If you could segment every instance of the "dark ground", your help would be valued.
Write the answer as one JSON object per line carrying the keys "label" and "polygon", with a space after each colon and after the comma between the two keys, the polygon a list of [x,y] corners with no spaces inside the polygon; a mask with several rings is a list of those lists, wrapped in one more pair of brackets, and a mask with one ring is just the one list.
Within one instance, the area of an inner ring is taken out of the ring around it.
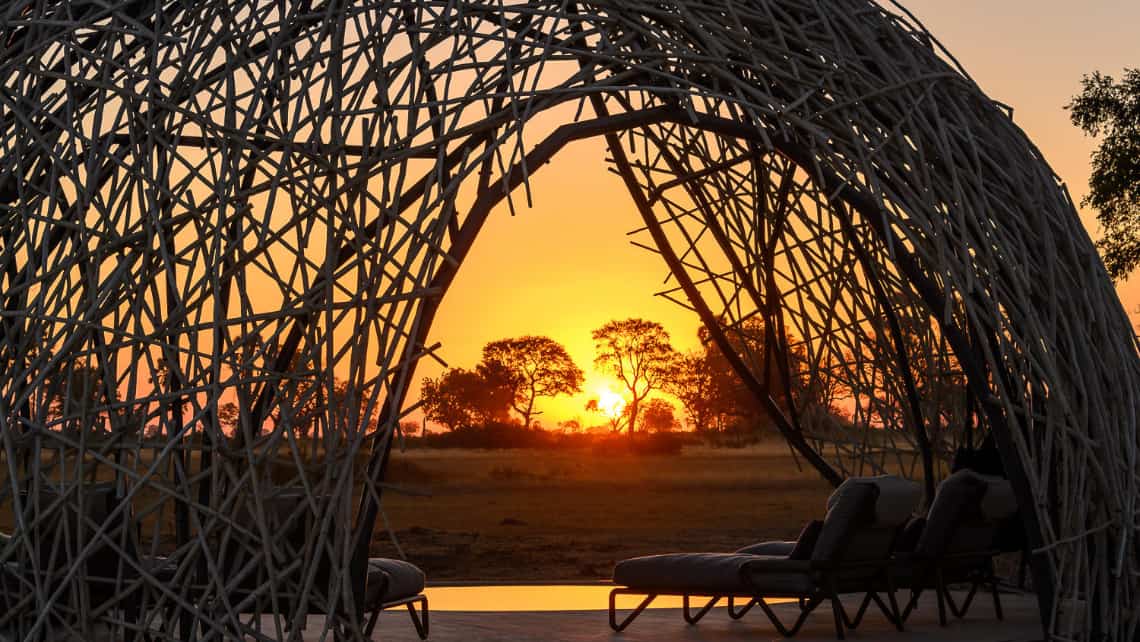
{"label": "dark ground", "polygon": [[[430,497],[387,494],[384,501],[389,522],[408,559],[423,568],[433,582],[452,580],[580,580],[609,578],[614,561],[637,555],[677,551],[728,551],[764,539],[794,539],[805,521],[822,517],[829,486],[809,470],[799,471],[785,446],[774,444],[738,449],[686,448],[681,455],[601,455],[587,451],[511,450],[423,450],[393,453],[390,482],[418,491],[430,491]],[[379,532],[372,553],[391,556],[397,553],[386,534]]]}

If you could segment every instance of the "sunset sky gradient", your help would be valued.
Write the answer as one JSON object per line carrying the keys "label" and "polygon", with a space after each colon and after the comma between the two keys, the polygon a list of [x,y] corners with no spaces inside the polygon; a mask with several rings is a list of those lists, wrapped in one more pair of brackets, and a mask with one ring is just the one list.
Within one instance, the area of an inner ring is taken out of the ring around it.
{"label": "sunset sky gradient", "polygon": [[[610,382],[592,369],[594,354],[589,332],[609,320],[637,316],[661,322],[671,334],[675,348],[695,349],[698,319],[690,312],[654,294],[665,287],[666,267],[656,255],[630,245],[627,234],[641,222],[619,178],[606,171],[604,141],[597,139],[573,144],[533,178],[534,207],[518,206],[513,218],[504,206],[491,216],[444,302],[428,343],[442,342],[439,356],[453,366],[470,368],[478,361],[482,345],[496,339],[530,334],[547,335],[564,344],[586,375],[585,391],[574,398],[540,399],[538,421],[549,427],[577,417],[586,425],[605,421],[584,411],[584,405]],[[1140,67],[1140,2],[1133,0],[1095,0],[1080,2],[1053,0],[908,0],[905,4],[956,57],[990,97],[1014,107],[1014,119],[1038,146],[1078,202],[1087,192],[1090,154],[1097,143],[1072,126],[1064,107],[1079,90],[1082,75],[1097,70],[1118,77],[1124,67]],[[1140,302],[1140,277],[1117,286],[1125,308],[1134,317]],[[419,376],[438,376],[443,367],[427,359],[420,365]],[[1092,211],[1082,211],[1082,220],[1095,238],[1098,232]],[[409,399],[418,399],[418,380]]]}

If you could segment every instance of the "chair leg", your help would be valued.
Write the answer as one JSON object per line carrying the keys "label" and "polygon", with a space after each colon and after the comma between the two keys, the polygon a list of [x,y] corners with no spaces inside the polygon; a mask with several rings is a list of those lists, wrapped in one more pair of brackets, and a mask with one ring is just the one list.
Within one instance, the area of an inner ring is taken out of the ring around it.
{"label": "chair leg", "polygon": [[974,595],[977,591],[978,583],[970,583],[970,590],[966,595],[966,601],[962,602],[962,606],[958,607],[958,601],[954,600],[954,594],[950,592],[950,587],[946,586],[946,608],[950,611],[950,615],[960,619],[966,617],[966,613],[970,608],[970,604],[974,599]]}
{"label": "chair leg", "polygon": [[647,594],[644,600],[619,624],[616,620],[616,596],[619,594],[642,594],[633,591],[618,589],[613,589],[610,594],[609,599],[609,623],[611,628],[616,632],[620,632],[625,630],[649,605],[657,596],[657,594]]}
{"label": "chair leg", "polygon": [[845,624],[849,621],[842,604],[838,591],[837,578],[833,575],[827,575],[828,597],[831,603],[837,639],[841,640],[845,639]]}
{"label": "chair leg", "polygon": [[697,624],[720,600],[720,596],[713,596],[710,600],[701,610],[697,612],[695,616],[690,614],[690,597],[688,593],[683,596],[683,617],[688,624],[693,625]]}
{"label": "chair leg", "polygon": [[946,603],[947,592],[943,580],[943,575],[940,568],[936,573],[935,586],[939,615],[940,626],[944,627],[947,626]]}
{"label": "chair leg", "polygon": [[[887,593],[889,602],[890,614],[888,615],[884,612],[899,632],[904,632],[904,626],[903,619],[896,597],[896,591],[892,577],[889,573],[888,575],[887,582],[888,589]],[[881,609],[883,605],[880,600],[879,605]]]}
{"label": "chair leg", "polygon": [[801,608],[800,614],[790,629],[783,624],[771,608],[761,596],[757,596],[752,599],[765,614],[773,625],[782,636],[787,637],[792,637],[801,629],[807,618],[822,602],[822,598],[814,597],[810,598]]}
{"label": "chair leg", "polygon": [[366,638],[370,639],[377,623],[380,614],[383,609],[381,605],[377,605],[370,614],[364,630],[365,636]]}
{"label": "chair leg", "polygon": [[992,557],[989,561],[988,572],[989,580],[996,618],[1003,621],[1003,613],[1000,599],[998,583]]}
{"label": "chair leg", "polygon": [[923,593],[923,589],[912,589],[910,598],[907,603],[905,608],[901,614],[899,622],[904,623],[917,606],[918,601]]}
{"label": "chair leg", "polygon": [[841,609],[847,628],[854,630],[859,626],[872,600],[877,598],[877,594],[868,591],[865,595],[853,619],[848,620],[845,610]]}
{"label": "chair leg", "polygon": [[[750,599],[748,603],[739,611],[735,610],[734,605],[734,598],[730,596],[728,599],[728,612],[731,618],[738,621],[740,619],[751,610],[756,603],[755,599]],[[801,602],[801,609],[802,607],[802,600]]]}
{"label": "chair leg", "polygon": [[836,638],[840,640],[845,640],[845,624],[846,616],[838,596],[833,594],[830,598],[833,614],[834,623],[836,632]]}
{"label": "chair leg", "polygon": [[957,605],[949,591],[946,591],[946,600],[952,614],[958,618],[964,618],[968,612],[971,605],[980,590],[984,590],[988,583],[994,604],[994,608],[997,619],[1004,619],[1001,607],[996,575],[993,569],[992,559],[987,568],[981,576],[975,576],[971,583],[970,588],[961,606]]}
{"label": "chair leg", "polygon": [[[422,596],[413,602],[410,602],[406,605],[418,635],[421,640],[427,640],[429,633],[429,625],[430,627],[428,602],[426,596]],[[420,612],[418,615],[415,606],[416,602],[420,603]]]}

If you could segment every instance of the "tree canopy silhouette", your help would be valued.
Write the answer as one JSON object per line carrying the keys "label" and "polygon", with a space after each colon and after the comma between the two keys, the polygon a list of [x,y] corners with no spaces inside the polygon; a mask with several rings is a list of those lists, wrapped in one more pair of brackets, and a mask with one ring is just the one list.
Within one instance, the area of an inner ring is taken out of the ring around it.
{"label": "tree canopy silhouette", "polygon": [[440,424],[450,431],[463,427],[488,424],[507,420],[514,391],[499,378],[489,378],[480,372],[454,368],[443,373],[439,379],[424,378],[421,393],[425,416],[430,421]]}
{"label": "tree canopy silhouette", "polygon": [[[729,432],[740,434],[757,434],[770,424],[767,414],[756,397],[746,386],[720,349],[712,340],[706,328],[702,327],[697,332],[702,348],[683,354],[673,375],[666,383],[665,390],[680,401],[690,423],[696,431]],[[766,326],[761,318],[753,316],[728,330],[727,337],[738,355],[759,372],[767,372],[767,386],[782,405],[784,405],[783,384],[766,344]],[[800,363],[796,361],[793,366],[799,369]]]}
{"label": "tree canopy silhouette", "polygon": [[[279,402],[271,413],[274,424],[289,426],[302,452],[315,457],[319,452],[319,445],[323,443],[326,450],[335,446],[330,440],[337,443],[349,432],[346,428],[349,422],[358,422],[364,432],[373,432],[378,428],[377,415],[378,409],[370,406],[371,389],[367,388],[357,388],[342,379],[334,378],[331,393],[316,379],[304,378],[288,383],[279,390]],[[221,404],[217,415],[225,431],[234,436],[240,435],[243,428],[239,406],[232,404]],[[335,417],[329,410],[336,409]]]}
{"label": "tree canopy silhouette", "polygon": [[687,352],[678,357],[678,364],[674,374],[664,385],[665,391],[675,397],[681,402],[688,422],[694,431],[701,432],[719,429],[726,405],[718,372],[707,349]]}
{"label": "tree canopy silhouette", "polygon": [[1071,113],[1072,122],[1090,136],[1103,136],[1099,148],[1092,154],[1092,173],[1090,177],[1090,192],[1082,199],[1082,205],[1094,207],[1098,212],[1097,217],[1104,229],[1104,236],[1097,243],[1107,270],[1114,279],[1121,280],[1140,265],[1140,69],[1126,69],[1121,82],[1097,72],[1082,79],[1082,91],[1067,107]]}
{"label": "tree canopy silhouette", "polygon": [[661,433],[671,432],[680,428],[680,424],[675,416],[673,404],[661,398],[652,398],[647,401],[641,410],[642,417],[642,424],[646,432]]}
{"label": "tree canopy silhouette", "polygon": [[561,344],[546,336],[525,336],[490,342],[483,347],[482,360],[477,369],[487,379],[501,379],[512,391],[511,406],[522,418],[524,427],[530,427],[532,417],[541,413],[534,409],[537,397],[552,397],[562,394],[573,394],[580,391],[584,377],[583,372],[575,363]]}
{"label": "tree canopy silhouette", "polygon": [[48,391],[46,402],[46,417],[58,431],[75,435],[84,432],[93,435],[101,434],[108,429],[106,413],[103,409],[108,404],[104,394],[110,393],[112,403],[118,400],[113,388],[105,384],[103,371],[97,366],[81,363],[72,363],[63,365],[46,379],[43,389]]}
{"label": "tree canopy silhouette", "polygon": [[628,404],[628,434],[632,437],[636,430],[639,406],[651,392],[661,389],[672,376],[677,366],[677,353],[671,344],[669,334],[659,323],[636,318],[611,321],[592,332],[595,348],[595,365],[599,370],[611,373],[624,385],[630,396]]}

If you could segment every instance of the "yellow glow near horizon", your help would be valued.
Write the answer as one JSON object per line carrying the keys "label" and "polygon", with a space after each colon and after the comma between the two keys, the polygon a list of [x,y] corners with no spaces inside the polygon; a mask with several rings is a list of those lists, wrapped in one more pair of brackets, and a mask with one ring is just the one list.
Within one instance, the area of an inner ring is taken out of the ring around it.
{"label": "yellow glow near horizon", "polygon": [[627,404],[626,400],[624,397],[607,386],[602,386],[596,389],[599,410],[609,419],[614,420],[620,418]]}

